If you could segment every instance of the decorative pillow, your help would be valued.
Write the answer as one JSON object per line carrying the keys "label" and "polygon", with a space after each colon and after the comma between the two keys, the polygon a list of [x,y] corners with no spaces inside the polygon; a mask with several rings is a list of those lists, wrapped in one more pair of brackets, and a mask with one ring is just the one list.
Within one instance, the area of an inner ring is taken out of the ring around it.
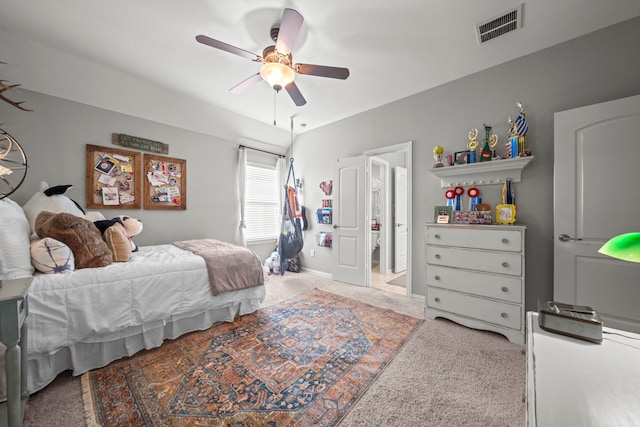
{"label": "decorative pillow", "polygon": [[130,239],[123,225],[119,223],[115,223],[104,231],[103,238],[107,244],[113,255],[113,262],[129,262],[132,253],[132,249]]}
{"label": "decorative pillow", "polygon": [[37,217],[35,223],[35,230],[40,238],[51,237],[64,243],[70,248],[74,255],[76,269],[102,267],[112,263],[112,254],[100,232],[92,222],[83,218],[67,213],[54,213],[45,211],[40,213]]}
{"label": "decorative pillow", "polygon": [[28,221],[21,207],[9,198],[0,199],[0,280],[8,279],[12,279],[32,276],[34,270],[30,261],[30,231]]}
{"label": "decorative pillow", "polygon": [[64,273],[75,269],[74,255],[70,248],[65,244],[50,237],[31,241],[31,261],[36,270],[47,274]]}

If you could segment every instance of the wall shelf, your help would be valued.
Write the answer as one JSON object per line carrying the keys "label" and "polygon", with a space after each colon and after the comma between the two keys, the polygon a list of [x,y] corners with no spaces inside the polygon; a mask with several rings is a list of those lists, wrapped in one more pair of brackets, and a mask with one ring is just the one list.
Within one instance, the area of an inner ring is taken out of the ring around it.
{"label": "wall shelf", "polygon": [[521,157],[469,164],[449,166],[438,168],[431,168],[430,172],[441,179],[441,187],[446,188],[451,186],[486,185],[503,183],[508,179],[515,183],[521,182],[521,171],[534,159],[534,155],[533,156]]}

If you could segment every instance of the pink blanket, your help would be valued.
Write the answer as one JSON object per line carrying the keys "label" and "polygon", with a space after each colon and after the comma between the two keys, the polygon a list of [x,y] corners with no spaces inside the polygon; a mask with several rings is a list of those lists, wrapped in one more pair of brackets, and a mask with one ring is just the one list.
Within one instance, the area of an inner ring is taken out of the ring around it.
{"label": "pink blanket", "polygon": [[174,242],[174,246],[190,251],[204,259],[207,267],[212,294],[218,295],[224,292],[259,286],[264,284],[264,277],[262,263],[255,253],[246,248],[209,238]]}

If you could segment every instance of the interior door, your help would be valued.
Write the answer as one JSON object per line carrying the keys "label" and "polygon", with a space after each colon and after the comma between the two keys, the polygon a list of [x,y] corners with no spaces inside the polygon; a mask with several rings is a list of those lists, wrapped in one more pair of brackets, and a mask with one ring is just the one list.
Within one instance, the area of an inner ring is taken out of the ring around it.
{"label": "interior door", "polygon": [[366,254],[365,250],[366,240],[365,234],[371,226],[365,221],[367,213],[366,206],[366,174],[365,155],[356,157],[346,158],[338,160],[335,172],[333,207],[333,280],[365,286],[368,282],[369,270],[366,263]]}
{"label": "interior door", "polygon": [[620,261],[601,255],[597,251],[604,242],[618,234],[640,230],[638,215],[640,211],[640,168],[637,163],[640,158],[640,95],[623,99],[556,113],[554,121],[554,301],[592,306],[600,315],[607,326],[640,332],[640,264]]}
{"label": "interior door", "polygon": [[393,272],[398,273],[407,270],[407,214],[408,210],[407,205],[408,196],[407,175],[407,169],[402,167],[395,167],[394,170],[394,263]]}

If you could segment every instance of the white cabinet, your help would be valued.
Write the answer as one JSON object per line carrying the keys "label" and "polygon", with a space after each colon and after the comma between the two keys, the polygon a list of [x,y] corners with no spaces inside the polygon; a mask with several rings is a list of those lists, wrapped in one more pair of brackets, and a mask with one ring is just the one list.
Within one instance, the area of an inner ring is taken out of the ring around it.
{"label": "white cabinet", "polygon": [[439,317],[447,318],[469,327],[497,332],[506,336],[510,341],[520,344],[524,343],[525,287],[525,266],[524,255],[526,227],[518,225],[478,225],[426,224],[426,298],[425,317],[432,319]]}

